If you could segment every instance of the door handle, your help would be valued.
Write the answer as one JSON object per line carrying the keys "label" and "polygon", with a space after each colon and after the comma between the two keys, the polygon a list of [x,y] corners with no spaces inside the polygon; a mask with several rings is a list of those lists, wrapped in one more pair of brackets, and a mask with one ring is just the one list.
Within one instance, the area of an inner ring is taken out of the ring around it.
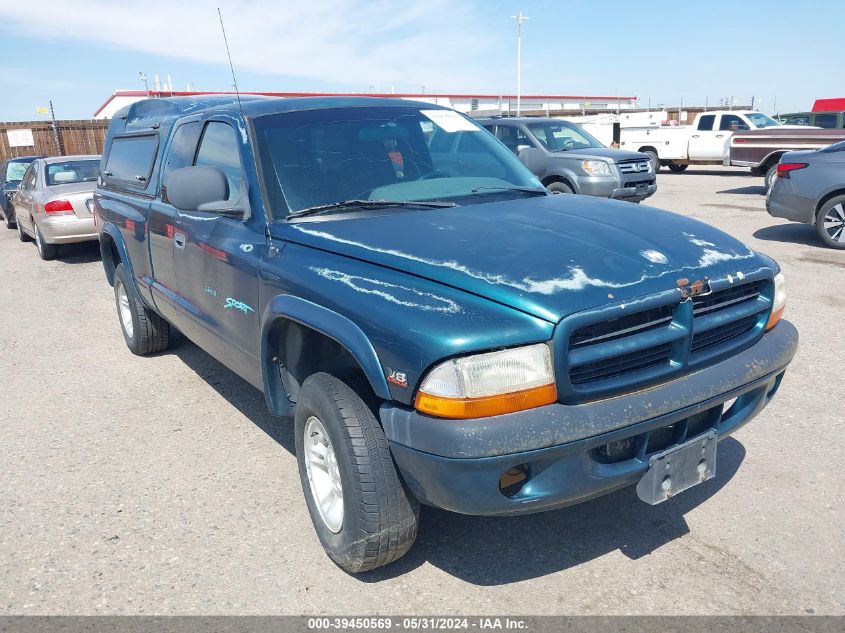
{"label": "door handle", "polygon": [[176,232],[174,235],[174,243],[176,248],[184,249],[186,242],[185,234]]}
{"label": "door handle", "polygon": [[724,136],[723,134],[720,134],[716,135],[716,138],[723,138]]}
{"label": "door handle", "polygon": [[695,134],[696,135],[692,135],[691,138],[699,138],[699,135]]}

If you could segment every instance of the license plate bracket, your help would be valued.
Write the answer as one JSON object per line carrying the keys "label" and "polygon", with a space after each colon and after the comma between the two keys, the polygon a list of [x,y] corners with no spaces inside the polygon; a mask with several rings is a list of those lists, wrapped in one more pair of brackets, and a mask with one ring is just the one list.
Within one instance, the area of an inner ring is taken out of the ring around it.
{"label": "license plate bracket", "polygon": [[656,505],[685,490],[715,476],[718,435],[714,429],[706,434],[651,456],[648,469],[635,488],[640,499],[651,505]]}

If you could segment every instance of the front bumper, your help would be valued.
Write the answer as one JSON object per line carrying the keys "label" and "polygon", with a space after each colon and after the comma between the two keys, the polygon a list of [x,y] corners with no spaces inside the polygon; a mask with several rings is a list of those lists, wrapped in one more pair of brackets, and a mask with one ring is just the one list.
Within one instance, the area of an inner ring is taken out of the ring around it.
{"label": "front bumper", "polygon": [[657,189],[656,183],[652,182],[653,183],[645,186],[625,187],[614,189],[610,197],[614,199],[620,199],[630,201],[640,201],[649,197],[655,193]]}
{"label": "front bumper", "polygon": [[[760,412],[774,395],[797,348],[798,332],[789,322],[783,321],[751,347],[724,361],[653,388],[603,400],[574,405],[555,404],[512,414],[473,420],[447,420],[430,417],[388,402],[381,406],[380,417],[395,460],[409,488],[421,502],[464,514],[501,515],[537,512],[578,503],[636,483],[648,468],[648,457],[655,452],[656,436],[663,438],[658,449],[666,448],[665,435],[672,432],[676,444],[698,433],[687,424],[704,411],[710,428],[715,428],[720,439],[734,432]],[[530,478],[517,493],[507,498],[499,489],[502,473],[518,466],[527,469]],[[636,449],[630,457],[610,462],[600,457],[599,447],[631,438]],[[735,398],[735,404],[723,412],[724,403]]]}
{"label": "front bumper", "polygon": [[63,244],[97,240],[98,236],[93,217],[87,218],[80,218],[76,216],[68,215],[42,219],[37,223],[45,242],[53,244]]}

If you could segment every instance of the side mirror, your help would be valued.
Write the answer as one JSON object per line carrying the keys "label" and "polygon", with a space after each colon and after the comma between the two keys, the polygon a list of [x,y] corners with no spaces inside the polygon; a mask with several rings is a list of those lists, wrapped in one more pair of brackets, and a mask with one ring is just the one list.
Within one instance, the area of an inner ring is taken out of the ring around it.
{"label": "side mirror", "polygon": [[164,184],[167,201],[178,209],[220,212],[224,212],[229,193],[228,179],[219,168],[211,166],[190,166],[175,170],[169,174]]}
{"label": "side mirror", "polygon": [[519,152],[519,159],[534,175],[541,176],[546,173],[547,162],[547,158],[544,152],[537,148],[529,147]]}

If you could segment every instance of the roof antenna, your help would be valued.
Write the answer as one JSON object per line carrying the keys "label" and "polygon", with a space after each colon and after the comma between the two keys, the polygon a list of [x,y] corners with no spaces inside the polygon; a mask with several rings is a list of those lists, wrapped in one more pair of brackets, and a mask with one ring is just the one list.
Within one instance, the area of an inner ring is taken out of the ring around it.
{"label": "roof antenna", "polygon": [[233,83],[238,104],[238,106],[242,116],[244,116],[240,99],[238,86],[232,61],[224,25],[221,11],[218,6],[218,13],[221,26],[221,30],[224,38],[224,42],[232,75]]}

